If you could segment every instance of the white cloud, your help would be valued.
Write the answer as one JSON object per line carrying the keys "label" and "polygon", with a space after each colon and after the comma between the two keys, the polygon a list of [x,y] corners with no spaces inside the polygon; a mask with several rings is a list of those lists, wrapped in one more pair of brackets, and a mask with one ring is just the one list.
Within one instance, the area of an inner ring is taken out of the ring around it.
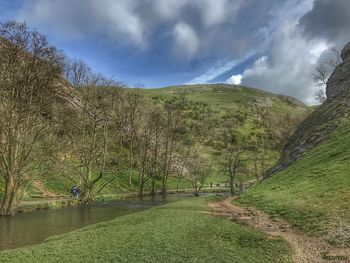
{"label": "white cloud", "polygon": [[137,1],[133,0],[118,0],[120,1],[106,0],[93,1],[91,0],[77,0],[73,1],[69,0],[38,0],[36,1],[26,1],[18,12],[16,17],[20,20],[25,20],[35,25],[41,25],[54,32],[61,37],[68,38],[87,38],[93,35],[106,36],[111,40],[120,43],[129,41],[141,47],[144,40],[144,34],[145,28],[136,11]]}
{"label": "white cloud", "polygon": [[242,82],[243,75],[242,74],[238,74],[236,75],[232,75],[227,81],[227,83],[235,85],[240,85]]}
{"label": "white cloud", "polygon": [[169,20],[176,19],[181,11],[181,9],[190,1],[186,0],[162,0],[160,1],[153,1],[153,4],[156,11],[158,15],[162,18],[166,20]]}
{"label": "white cloud", "polygon": [[188,82],[186,83],[189,84],[194,84],[207,83],[219,77],[225,73],[226,73],[234,68],[249,59],[256,54],[254,53],[256,52],[250,51],[247,55],[242,58],[238,60],[233,60],[228,62],[222,60],[217,62],[217,63],[204,73]]}
{"label": "white cloud", "polygon": [[224,0],[214,0],[216,1],[208,0],[197,0],[197,3],[202,11],[202,15],[203,23],[206,26],[213,26],[217,25],[226,21],[228,16],[230,17],[230,21],[234,20],[235,17],[237,13],[241,6],[242,2],[241,0],[232,1]]}
{"label": "white cloud", "polygon": [[309,104],[315,103],[314,95],[315,93],[315,86],[313,80],[315,65],[321,55],[326,49],[326,45],[321,45],[319,41],[305,40],[300,35],[295,32],[293,27],[276,33],[268,56],[264,56],[256,60],[251,67],[246,69],[243,73],[242,83],[249,86],[259,87],[273,92],[284,93],[298,98]]}
{"label": "white cloud", "polygon": [[254,62],[251,68],[246,69],[243,74],[245,78],[250,76],[259,75],[263,75],[269,68],[268,61],[268,57],[266,56],[262,56],[264,57],[261,57]]}
{"label": "white cloud", "polygon": [[97,8],[104,4],[103,10],[101,10],[102,14],[106,20],[106,25],[110,24],[110,31],[108,32],[112,38],[114,34],[123,34],[134,42],[138,44],[142,44],[143,38],[143,32],[144,30],[143,25],[136,13],[134,14],[135,2],[129,0],[127,1],[99,0],[101,1],[95,1],[93,2],[97,10]]}
{"label": "white cloud", "polygon": [[174,32],[173,31],[175,42],[175,48],[177,52],[178,53],[185,57],[190,58],[198,51],[199,47],[199,40],[197,36],[195,31],[187,24],[183,22],[180,22],[175,25]]}
{"label": "white cloud", "polygon": [[317,62],[322,54],[331,47],[331,44],[323,40],[317,39],[305,39],[298,27],[298,20],[313,7],[313,0],[301,2],[296,0],[289,0],[278,10],[273,10],[274,17],[271,20],[268,26],[259,30],[259,34],[263,37],[264,41],[260,47],[260,51],[264,55],[259,58],[249,67],[242,72],[242,84],[268,90],[273,92],[287,94],[298,98],[309,104],[315,103],[314,95],[316,90],[313,80],[314,70]]}
{"label": "white cloud", "polygon": [[231,23],[243,4],[242,0],[180,0],[153,0],[152,3],[156,12],[162,19],[167,20],[172,20],[181,18],[181,12],[186,8],[195,8],[200,11],[202,22],[204,26],[209,27],[221,24],[229,19]]}
{"label": "white cloud", "polygon": [[[183,65],[186,76],[194,74],[188,69],[209,65],[201,75],[192,78],[189,83],[209,83],[215,81],[255,55],[260,57],[248,68],[233,76],[228,81],[266,89],[271,91],[295,96],[304,101],[312,103],[315,90],[312,79],[316,64],[329,48],[336,46],[338,39],[327,40],[313,36],[306,38],[301,28],[301,18],[319,4],[320,0],[267,0],[263,3],[259,0],[111,0],[37,0],[35,1],[22,1],[17,16],[17,20],[26,20],[31,27],[36,27],[41,31],[48,32],[59,40],[73,39],[77,38],[110,42],[114,45],[131,45],[135,48],[150,51],[144,53],[147,60],[149,55],[153,60],[154,54],[161,56],[163,62],[170,59],[177,71]],[[309,24],[310,30],[315,26],[323,23],[322,12],[314,14],[315,23]],[[329,0],[321,0],[328,4],[323,9],[329,10]],[[334,11],[339,11],[342,5]],[[344,39],[346,34],[341,34]],[[323,32],[321,27],[318,31]]]}

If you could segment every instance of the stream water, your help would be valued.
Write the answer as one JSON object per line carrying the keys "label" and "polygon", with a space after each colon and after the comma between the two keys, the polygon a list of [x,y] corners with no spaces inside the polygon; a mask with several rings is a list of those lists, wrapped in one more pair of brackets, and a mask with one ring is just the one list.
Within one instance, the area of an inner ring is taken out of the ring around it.
{"label": "stream water", "polygon": [[36,244],[40,243],[50,236],[59,234],[63,234],[82,227],[96,223],[110,220],[120,216],[141,211],[153,207],[167,203],[194,196],[190,194],[182,194],[180,195],[169,195],[164,200],[162,196],[152,197],[145,197],[142,199],[132,198],[124,200],[120,200],[75,207],[69,207],[60,209],[44,210],[25,213],[10,217],[0,217],[0,250],[12,249],[24,246]]}

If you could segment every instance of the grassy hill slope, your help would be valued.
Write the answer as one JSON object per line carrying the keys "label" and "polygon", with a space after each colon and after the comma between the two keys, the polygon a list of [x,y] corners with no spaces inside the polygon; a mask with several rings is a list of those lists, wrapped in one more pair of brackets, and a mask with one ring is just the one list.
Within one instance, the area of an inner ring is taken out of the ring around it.
{"label": "grassy hill slope", "polygon": [[[287,129],[294,130],[296,126],[309,112],[309,108],[299,101],[293,98],[246,87],[221,84],[206,85],[179,86],[154,89],[139,89],[141,95],[146,97],[152,105],[160,105],[175,97],[185,97],[188,102],[187,126],[195,127],[202,136],[197,144],[201,152],[208,156],[212,164],[213,169],[211,177],[207,181],[207,185],[220,183],[228,180],[222,167],[222,155],[225,148],[224,140],[225,130],[230,126],[230,132],[234,134],[237,145],[243,144],[249,141],[262,144],[264,151],[260,153],[264,159],[264,169],[268,169],[275,164],[280,155],[280,145],[272,145],[276,140],[273,136],[279,128],[283,126],[287,117],[290,122],[289,127],[283,127]],[[71,186],[75,184],[72,179],[77,171],[71,170],[61,164],[50,163],[38,171],[37,182],[31,182],[28,186],[24,197],[57,194],[68,194]],[[120,172],[117,177],[101,194],[105,195],[138,191],[138,171],[135,170],[132,185],[128,185],[128,170]],[[251,166],[249,172],[237,177],[237,180],[248,180],[254,177]],[[169,189],[177,189],[177,179],[169,178]],[[192,188],[188,181],[182,180],[178,188]],[[253,152],[246,152],[246,159],[251,158]],[[204,121],[200,117],[204,115],[209,119]],[[125,92],[131,91],[125,88]],[[42,186],[39,190],[37,185]],[[71,162],[75,160],[67,160]]]}
{"label": "grassy hill slope", "polygon": [[297,226],[310,233],[317,234],[326,234],[329,241],[333,243],[340,243],[346,245],[350,245],[350,205],[349,201],[350,195],[349,189],[350,183],[350,178],[349,174],[350,168],[350,122],[347,120],[342,123],[340,127],[318,146],[308,151],[305,157],[297,161],[285,169],[275,174],[243,195],[240,201],[242,203],[256,206],[272,214],[281,215]]}
{"label": "grassy hill slope", "polygon": [[241,203],[256,206],[271,213],[280,215],[309,233],[322,235],[332,244],[346,246],[350,246],[350,205],[349,201],[350,195],[349,191],[350,187],[350,123],[349,119],[350,113],[349,103],[350,99],[349,83],[350,79],[350,44],[342,53],[343,63],[337,67],[328,81],[326,102],[317,109],[307,118],[303,122],[287,144],[279,164],[272,171],[266,180],[243,195],[240,201]]}
{"label": "grassy hill slope", "polygon": [[[279,140],[284,140],[280,137],[284,132],[291,133],[296,127],[310,112],[310,108],[296,99],[291,97],[270,93],[262,90],[240,86],[224,84],[200,84],[198,85],[187,85],[161,88],[157,89],[143,89],[144,94],[149,97],[156,103],[161,103],[165,100],[177,96],[183,96],[190,102],[199,107],[203,105],[208,108],[211,114],[212,125],[208,125],[207,129],[207,133],[200,143],[201,151],[207,154],[212,161],[214,169],[213,173],[215,178],[214,182],[220,181],[224,182],[228,179],[223,176],[225,172],[221,166],[223,149],[226,147],[223,143],[224,130],[230,127],[232,133],[234,133],[237,145],[250,144],[258,144],[262,146],[264,152],[257,158],[265,158],[266,166],[264,170],[268,169],[276,163],[280,156],[280,150],[283,145],[271,146]],[[252,173],[253,168],[250,163],[249,171],[243,174],[244,178],[237,177],[237,180],[245,180],[256,177]],[[247,151],[246,155],[246,159],[252,159],[255,153]],[[194,114],[192,118],[194,121],[196,117]],[[197,109],[194,107],[193,112]]]}

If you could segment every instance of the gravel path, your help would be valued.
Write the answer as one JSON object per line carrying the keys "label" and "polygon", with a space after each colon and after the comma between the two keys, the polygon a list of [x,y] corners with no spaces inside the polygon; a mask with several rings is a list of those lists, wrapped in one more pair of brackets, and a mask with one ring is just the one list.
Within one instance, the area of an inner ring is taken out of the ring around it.
{"label": "gravel path", "polygon": [[294,228],[286,221],[280,218],[275,218],[271,219],[269,215],[261,211],[254,208],[243,208],[232,203],[232,201],[239,197],[230,197],[230,198],[217,202],[208,203],[214,210],[213,214],[215,215],[227,217],[233,220],[251,227],[257,228],[271,236],[280,236],[286,240],[290,245],[293,251],[293,261],[296,263],[318,263],[341,262],[350,262],[350,249],[333,248],[321,238],[311,237]]}

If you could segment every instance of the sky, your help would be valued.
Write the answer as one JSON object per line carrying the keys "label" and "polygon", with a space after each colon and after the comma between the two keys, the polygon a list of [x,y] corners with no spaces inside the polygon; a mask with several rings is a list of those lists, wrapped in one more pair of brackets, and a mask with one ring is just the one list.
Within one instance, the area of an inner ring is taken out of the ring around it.
{"label": "sky", "polygon": [[215,83],[238,84],[262,89],[272,92],[293,96],[308,104],[314,104],[317,88],[312,80],[316,66],[328,57],[332,48],[340,50],[350,39],[350,0],[150,0],[0,0],[0,22],[15,20],[21,22],[25,21],[29,27],[36,29],[47,36],[51,44],[62,50],[70,57],[81,59],[91,66],[94,71],[114,77],[132,87],[159,87],[184,84]]}

